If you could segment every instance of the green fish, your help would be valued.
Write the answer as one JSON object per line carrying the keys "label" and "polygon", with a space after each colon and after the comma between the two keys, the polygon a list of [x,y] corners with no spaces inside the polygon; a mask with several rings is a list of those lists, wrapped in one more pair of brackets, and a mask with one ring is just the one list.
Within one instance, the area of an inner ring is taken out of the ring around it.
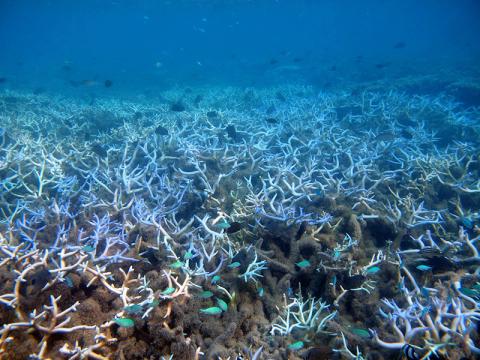
{"label": "green fish", "polygon": [[127,313],[134,314],[140,313],[142,310],[143,309],[141,305],[135,304],[133,305],[127,306],[123,308]]}
{"label": "green fish", "polygon": [[304,346],[304,342],[302,341],[298,341],[289,345],[288,344],[288,349],[296,351],[302,349]]}
{"label": "green fish", "polygon": [[224,300],[217,298],[217,303],[220,308],[224,311],[227,311],[228,307],[228,305]]}
{"label": "green fish", "polygon": [[86,252],[93,252],[95,250],[92,246],[88,245],[85,246],[81,249]]}
{"label": "green fish", "polygon": [[370,338],[370,334],[368,330],[360,328],[352,328],[350,331],[354,334],[360,337],[365,338]]}
{"label": "green fish", "polygon": [[212,297],[214,295],[213,292],[206,290],[208,291],[204,291],[199,294],[199,297],[205,299]]}
{"label": "green fish", "polygon": [[297,266],[302,269],[305,268],[309,267],[311,265],[309,261],[305,259],[295,264],[297,265]]}
{"label": "green fish", "polygon": [[211,283],[211,284],[215,284],[222,279],[221,278],[219,275],[216,275],[212,278]]}
{"label": "green fish", "polygon": [[428,271],[432,269],[432,267],[431,266],[420,264],[422,265],[418,265],[416,268],[421,271]]}
{"label": "green fish", "polygon": [[376,266],[373,266],[366,270],[366,274],[374,274],[378,272],[379,270],[380,272],[380,268]]}
{"label": "green fish", "polygon": [[237,268],[242,264],[239,262],[234,262],[228,265],[228,267],[232,269]]}
{"label": "green fish", "polygon": [[163,290],[161,294],[164,295],[168,295],[172,294],[175,290],[175,288],[171,287],[166,288],[164,291]]}
{"label": "green fish", "polygon": [[132,319],[128,318],[116,318],[115,317],[114,322],[121,327],[129,328],[134,326],[134,322]]}
{"label": "green fish", "polygon": [[193,257],[193,253],[191,251],[187,251],[189,252],[185,253],[184,258],[186,260],[188,260],[192,258]]}
{"label": "green fish", "polygon": [[221,229],[227,229],[231,226],[225,219],[224,221],[217,223],[216,226]]}
{"label": "green fish", "polygon": [[208,308],[200,309],[200,312],[209,315],[217,315],[222,313],[222,309],[219,307],[210,307]]}
{"label": "green fish", "polygon": [[171,264],[170,265],[171,268],[176,269],[180,268],[184,266],[184,263],[182,261],[178,260],[177,261]]}

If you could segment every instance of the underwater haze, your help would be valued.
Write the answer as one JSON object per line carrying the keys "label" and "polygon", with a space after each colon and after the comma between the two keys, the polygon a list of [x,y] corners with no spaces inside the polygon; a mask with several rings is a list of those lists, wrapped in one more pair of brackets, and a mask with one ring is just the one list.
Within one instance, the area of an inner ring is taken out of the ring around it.
{"label": "underwater haze", "polygon": [[[12,86],[41,86],[58,90],[72,79],[111,79],[123,91],[143,91],[147,88],[169,87],[175,84],[228,84],[255,85],[282,81],[284,77],[321,87],[326,82],[346,81],[348,77],[376,79],[391,75],[417,74],[444,65],[464,66],[479,60],[480,6],[475,0],[449,1],[307,1],[264,0],[260,1],[67,1],[4,1],[0,4],[0,26],[1,76],[11,78]],[[388,68],[375,71],[375,64],[389,63]],[[334,75],[328,70],[336,66]]]}
{"label": "underwater haze", "polygon": [[475,0],[373,1],[295,0],[22,1],[0,0],[0,360],[32,359],[219,360],[463,360],[480,358],[480,37],[480,2]]}

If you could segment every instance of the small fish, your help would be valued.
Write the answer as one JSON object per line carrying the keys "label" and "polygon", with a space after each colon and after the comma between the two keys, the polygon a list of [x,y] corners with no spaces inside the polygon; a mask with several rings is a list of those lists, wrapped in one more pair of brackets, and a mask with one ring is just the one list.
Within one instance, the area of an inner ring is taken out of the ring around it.
{"label": "small fish", "polygon": [[69,80],[70,85],[74,86],[72,87],[86,86],[90,86],[97,85],[97,82],[94,80],[82,80],[78,81],[74,80]]}
{"label": "small fish", "polygon": [[0,84],[6,83],[7,79],[6,77],[0,77]]}
{"label": "small fish", "polygon": [[217,284],[218,282],[219,280],[220,282],[221,278],[219,275],[216,275],[212,278],[211,283],[212,284]]}
{"label": "small fish", "polygon": [[61,69],[66,72],[70,72],[72,70],[72,66],[68,63],[65,63],[65,64],[61,66]]}
{"label": "small fish", "polygon": [[227,126],[226,129],[227,134],[230,138],[235,140],[237,138],[237,134],[238,135],[234,125],[231,124]]}
{"label": "small fish", "polygon": [[92,246],[88,245],[87,245],[83,247],[82,246],[82,251],[87,252],[93,252],[95,250]]}
{"label": "small fish", "polygon": [[375,64],[375,67],[378,69],[383,69],[391,65],[391,63],[390,62],[386,62],[384,63],[379,63]]}
{"label": "small fish", "polygon": [[184,106],[183,103],[179,101],[175,102],[173,102],[170,106],[170,110],[174,112],[182,112],[186,110],[185,104]]}
{"label": "small fish", "polygon": [[201,313],[209,315],[217,315],[222,313],[222,309],[219,307],[210,307],[208,308],[200,309],[200,313]]}
{"label": "small fish", "polygon": [[230,228],[231,225],[225,220],[222,221],[216,224],[217,227],[221,229],[226,229]]}
{"label": "small fish", "polygon": [[132,304],[134,305],[127,306],[123,308],[123,310],[130,314],[136,314],[141,312],[143,308],[141,307],[143,306],[136,304]]}
{"label": "small fish", "polygon": [[212,297],[214,295],[213,292],[206,290],[208,291],[204,291],[199,294],[199,297],[205,299]]}
{"label": "small fish", "polygon": [[269,106],[266,110],[266,113],[269,114],[271,114],[275,112],[276,110],[275,106],[273,105]]}
{"label": "small fish", "polygon": [[208,111],[206,114],[209,119],[213,119],[218,117],[218,112],[213,110],[214,111]]}
{"label": "small fish", "polygon": [[217,298],[216,300],[218,305],[223,311],[227,311],[228,309],[228,305],[224,300]]}
{"label": "small fish", "polygon": [[375,140],[378,141],[385,141],[383,142],[393,141],[397,138],[396,135],[390,132],[381,132],[375,136]]}
{"label": "small fish", "polygon": [[94,143],[90,145],[91,152],[92,151],[99,156],[106,158],[108,155],[108,153],[102,145],[98,143]]}
{"label": "small fish", "polygon": [[160,125],[156,127],[154,133],[161,136],[168,136],[169,134],[169,130],[164,127]]}
{"label": "small fish", "polygon": [[275,95],[276,99],[277,99],[282,102],[285,102],[286,100],[286,98],[281,92],[277,91]]}
{"label": "small fish", "polygon": [[194,101],[195,106],[198,106],[201,101],[202,101],[204,97],[201,95],[197,95],[194,100]]}
{"label": "small fish", "polygon": [[308,225],[306,221],[303,221],[300,226],[296,234],[295,239],[298,240],[302,237],[306,230]]}
{"label": "small fish", "polygon": [[304,342],[302,341],[298,341],[294,343],[288,345],[288,349],[295,351],[302,349],[304,346]]}
{"label": "small fish", "polygon": [[237,268],[241,266],[241,263],[237,261],[238,262],[234,262],[228,265],[228,267],[232,269]]}
{"label": "small fish", "polygon": [[368,330],[360,328],[352,328],[350,331],[354,334],[360,337],[365,338],[370,338],[371,336],[370,332]]}
{"label": "small fish", "polygon": [[32,93],[35,95],[39,95],[45,92],[46,91],[45,88],[41,87],[37,87],[33,89]]}
{"label": "small fish", "polygon": [[168,295],[172,294],[175,290],[175,288],[173,287],[169,287],[167,288],[163,291],[160,293],[163,295]]}
{"label": "small fish", "polygon": [[374,274],[381,270],[378,266],[374,266],[367,269],[365,273],[368,274]]}
{"label": "small fish", "polygon": [[106,88],[110,88],[113,84],[114,83],[110,80],[106,80],[104,81],[104,85]]}
{"label": "small fish", "polygon": [[401,350],[407,359],[408,360],[420,360],[420,358],[416,352],[414,347],[413,346],[409,344],[404,344]]}
{"label": "small fish", "polygon": [[80,80],[80,84],[84,86],[90,87],[93,86],[98,85],[98,81],[90,79],[86,79],[81,81]]}
{"label": "small fish", "polygon": [[265,121],[270,124],[278,124],[278,120],[276,118],[268,117],[270,118],[265,118]]}
{"label": "small fish", "polygon": [[418,265],[416,268],[421,271],[428,271],[432,269],[432,267],[431,266],[420,264],[422,265]]}
{"label": "small fish", "polygon": [[114,322],[121,327],[130,328],[134,326],[134,322],[132,319],[128,318],[116,318],[115,317]]}
{"label": "small fish", "polygon": [[401,49],[406,47],[406,43],[402,41],[400,41],[398,42],[394,45],[395,50],[396,49]]}
{"label": "small fish", "polygon": [[192,258],[193,257],[193,253],[190,251],[189,251],[185,253],[184,258],[186,260],[188,260]]}
{"label": "small fish", "polygon": [[263,288],[259,288],[258,291],[259,296],[262,297],[264,296],[264,288],[262,287]]}
{"label": "small fish", "polygon": [[306,259],[303,260],[295,264],[300,268],[303,269],[308,267],[312,264]]}
{"label": "small fish", "polygon": [[176,269],[180,268],[184,266],[184,263],[182,261],[178,260],[177,261],[171,264],[170,265],[171,268]]}
{"label": "small fish", "polygon": [[232,222],[230,225],[230,227],[226,229],[226,233],[228,234],[232,234],[237,232],[241,230],[242,228],[242,224],[238,222]]}

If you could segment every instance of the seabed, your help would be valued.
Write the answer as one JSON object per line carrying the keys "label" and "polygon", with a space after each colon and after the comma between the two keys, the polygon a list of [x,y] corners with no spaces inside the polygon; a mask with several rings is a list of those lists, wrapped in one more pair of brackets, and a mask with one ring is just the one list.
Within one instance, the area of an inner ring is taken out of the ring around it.
{"label": "seabed", "polygon": [[480,156],[480,108],[463,104],[450,94],[415,94],[385,83],[370,87],[323,91],[301,84],[263,88],[220,87],[174,88],[153,99],[143,95],[129,100],[103,96],[90,101],[55,95],[4,90],[0,97],[0,359],[242,359],[390,359],[408,355],[408,359],[474,359],[480,352],[478,325],[480,318]]}

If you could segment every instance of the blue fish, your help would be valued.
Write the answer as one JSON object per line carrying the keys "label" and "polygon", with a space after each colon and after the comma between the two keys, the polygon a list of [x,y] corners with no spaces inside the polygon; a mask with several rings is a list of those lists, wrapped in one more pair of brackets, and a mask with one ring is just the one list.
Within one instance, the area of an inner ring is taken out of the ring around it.
{"label": "blue fish", "polygon": [[416,268],[421,271],[428,271],[432,269],[432,267],[427,265],[425,265],[421,264],[423,265],[418,265]]}

